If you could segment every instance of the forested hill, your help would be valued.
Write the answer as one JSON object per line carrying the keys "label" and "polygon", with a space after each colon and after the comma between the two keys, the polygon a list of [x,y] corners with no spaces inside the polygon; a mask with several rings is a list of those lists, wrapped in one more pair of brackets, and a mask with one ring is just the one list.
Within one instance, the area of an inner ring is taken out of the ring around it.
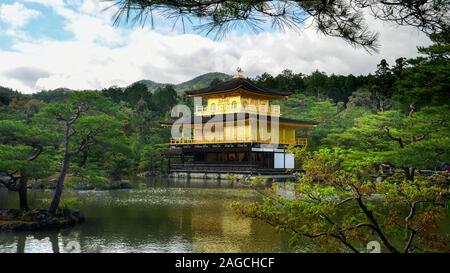
{"label": "forested hill", "polygon": [[147,89],[152,92],[155,92],[158,88],[162,88],[168,85],[173,85],[174,88],[178,93],[195,88],[201,88],[209,86],[213,81],[218,80],[223,81],[231,78],[231,76],[223,73],[217,72],[210,72],[212,73],[207,73],[194,78],[188,81],[178,84],[159,83],[151,80],[141,80],[136,83],[141,83],[146,85]]}

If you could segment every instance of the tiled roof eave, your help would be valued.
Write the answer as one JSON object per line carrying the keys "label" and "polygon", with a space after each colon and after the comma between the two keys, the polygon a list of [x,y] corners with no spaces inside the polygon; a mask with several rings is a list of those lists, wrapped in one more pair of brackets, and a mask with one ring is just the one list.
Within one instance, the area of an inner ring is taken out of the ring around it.
{"label": "tiled roof eave", "polygon": [[190,91],[186,91],[185,94],[189,96],[202,95],[217,94],[235,91],[239,89],[242,89],[248,92],[269,96],[280,97],[284,97],[289,96],[292,92],[284,92],[272,90],[256,86],[255,84],[248,80],[242,79],[234,79],[223,83],[213,87],[209,87]]}
{"label": "tiled roof eave", "polygon": [[[280,117],[279,116],[278,121],[278,122],[286,124],[301,125],[309,125],[314,126],[319,124],[319,122],[306,120],[301,120],[291,119]],[[205,117],[207,116],[202,116],[201,119],[201,123],[204,124],[209,122],[216,116]],[[167,120],[165,121],[160,121],[160,124],[165,125],[170,125],[174,124],[177,120]],[[190,121],[182,122],[185,123],[195,124],[194,117],[192,117]],[[254,117],[250,116],[247,114],[244,118],[244,120],[248,120]],[[216,122],[227,122],[226,118],[223,118],[225,119],[213,121]],[[268,119],[268,122],[271,122],[271,119]],[[223,117],[227,116],[223,115]],[[241,120],[243,119],[238,119]]]}

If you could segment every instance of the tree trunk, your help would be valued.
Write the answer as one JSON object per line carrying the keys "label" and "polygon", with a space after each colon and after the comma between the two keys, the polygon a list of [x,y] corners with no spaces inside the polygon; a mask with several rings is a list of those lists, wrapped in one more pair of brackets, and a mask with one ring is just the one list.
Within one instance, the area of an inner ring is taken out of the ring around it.
{"label": "tree trunk", "polygon": [[25,253],[26,238],[25,234],[18,234],[17,246],[16,251],[18,253]]}
{"label": "tree trunk", "polygon": [[24,211],[28,211],[29,209],[27,191],[27,186],[28,176],[26,172],[21,172],[21,175],[18,186],[18,192],[20,205],[20,209]]}
{"label": "tree trunk", "polygon": [[69,149],[69,130],[70,128],[68,124],[66,124],[64,139],[64,156],[63,161],[58,179],[57,179],[55,191],[49,208],[48,211],[50,214],[55,215],[60,203],[61,198],[64,186],[64,180],[69,168],[71,156]]}
{"label": "tree trunk", "polygon": [[70,163],[70,155],[65,153],[64,158],[59,177],[58,177],[55,190],[52,201],[48,210],[49,213],[53,215],[57,213],[56,212],[59,206],[64,186],[64,183],[65,177],[68,171]]}
{"label": "tree trunk", "polygon": [[379,108],[380,112],[384,112],[384,107],[383,102],[381,97],[379,100]]}
{"label": "tree trunk", "polygon": [[59,244],[59,239],[57,235],[53,233],[49,237],[52,247],[53,254],[54,253],[60,253]]}
{"label": "tree trunk", "polygon": [[408,181],[414,181],[415,173],[415,168],[406,168],[408,167],[404,168],[403,169],[405,173],[405,176]]}

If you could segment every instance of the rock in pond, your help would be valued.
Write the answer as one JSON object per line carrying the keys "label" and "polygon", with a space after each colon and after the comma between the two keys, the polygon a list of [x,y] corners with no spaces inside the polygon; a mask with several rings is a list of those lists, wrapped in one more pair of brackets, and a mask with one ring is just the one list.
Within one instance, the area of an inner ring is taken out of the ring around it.
{"label": "rock in pond", "polygon": [[132,184],[130,182],[123,180],[125,181],[113,181],[109,182],[107,186],[106,185],[106,190],[113,190],[126,189],[130,189],[132,188]]}
{"label": "rock in pond", "polygon": [[91,190],[95,190],[96,188],[93,184],[89,183],[79,183],[74,185],[73,184],[72,189],[82,191]]}

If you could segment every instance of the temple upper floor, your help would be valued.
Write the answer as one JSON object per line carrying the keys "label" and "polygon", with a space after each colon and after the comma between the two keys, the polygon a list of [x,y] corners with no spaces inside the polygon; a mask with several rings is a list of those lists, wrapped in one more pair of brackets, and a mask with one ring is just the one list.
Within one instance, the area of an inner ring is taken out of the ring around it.
{"label": "temple upper floor", "polygon": [[199,116],[223,114],[242,113],[261,114],[271,116],[280,116],[281,114],[279,105],[270,105],[269,99],[261,96],[251,96],[247,94],[243,94],[238,92],[234,92],[233,94],[229,94],[220,96],[213,96],[206,99],[207,100],[206,105],[195,105],[195,115]]}
{"label": "temple upper floor", "polygon": [[186,91],[187,96],[201,98],[202,103],[195,103],[195,115],[200,116],[204,116],[221,114],[244,113],[249,113],[260,114],[270,116],[281,116],[280,107],[277,105],[270,105],[270,101],[278,99],[286,98],[292,93],[285,91],[277,91],[256,85],[251,81],[242,77],[236,77],[232,79],[209,87],[196,90]]}

